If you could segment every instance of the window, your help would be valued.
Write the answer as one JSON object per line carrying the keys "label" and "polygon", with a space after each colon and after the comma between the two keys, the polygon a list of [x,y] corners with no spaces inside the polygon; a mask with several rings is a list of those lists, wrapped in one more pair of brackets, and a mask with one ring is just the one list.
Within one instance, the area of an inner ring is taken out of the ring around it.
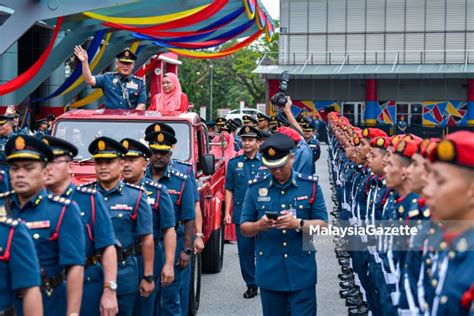
{"label": "window", "polygon": [[[88,151],[88,146],[96,137],[107,136],[119,141],[125,138],[137,139],[143,143],[149,145],[145,140],[145,129],[153,122],[147,121],[103,121],[95,120],[91,121],[83,120],[76,120],[72,121],[65,120],[59,121],[54,131],[54,136],[64,139],[72,143],[78,148],[79,152],[75,159],[86,159],[92,157]],[[165,122],[174,129],[176,133],[177,144],[174,145],[173,158],[180,160],[186,161],[191,158],[191,153],[192,145],[189,125],[185,123],[171,122],[167,121]]]}
{"label": "window", "polygon": [[355,123],[354,119],[355,119],[354,109],[355,111],[354,104],[350,103],[344,103],[343,106],[343,115],[348,118],[351,123],[353,124]]}
{"label": "window", "polygon": [[409,124],[412,125],[422,125],[422,121],[423,105],[419,103],[415,103],[410,105],[410,111]]}
{"label": "window", "polygon": [[404,103],[398,103],[397,106],[397,122],[401,120],[401,117],[404,117],[405,121],[408,123],[409,105],[410,104]]}

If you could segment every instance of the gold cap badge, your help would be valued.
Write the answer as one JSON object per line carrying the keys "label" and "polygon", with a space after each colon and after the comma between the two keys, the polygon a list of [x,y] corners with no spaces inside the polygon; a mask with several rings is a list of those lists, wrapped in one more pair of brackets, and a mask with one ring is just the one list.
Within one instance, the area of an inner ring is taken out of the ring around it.
{"label": "gold cap badge", "polygon": [[129,146],[129,142],[126,140],[125,139],[122,143],[123,147],[128,150]]}
{"label": "gold cap badge", "polygon": [[268,153],[268,155],[272,157],[276,155],[276,153],[274,149],[273,148],[269,148]]}
{"label": "gold cap badge", "polygon": [[99,141],[97,146],[100,151],[101,151],[105,150],[106,146],[105,142],[101,140]]}
{"label": "gold cap badge", "polygon": [[454,160],[455,158],[456,152],[454,144],[451,141],[447,140],[443,140],[438,144],[437,149],[437,155],[439,159],[440,160],[449,162]]}
{"label": "gold cap badge", "polygon": [[376,145],[379,147],[383,147],[385,142],[386,141],[382,138],[378,138],[376,142]]}
{"label": "gold cap badge", "polygon": [[157,141],[161,143],[163,142],[165,137],[164,138],[164,134],[160,133],[159,135],[158,133],[157,140]]}
{"label": "gold cap badge", "polygon": [[160,132],[161,130],[161,129],[160,125],[155,125],[154,130],[156,132]]}
{"label": "gold cap badge", "polygon": [[18,137],[15,141],[15,148],[18,150],[23,150],[25,147],[25,141],[23,137]]}
{"label": "gold cap badge", "polygon": [[129,51],[125,51],[124,55],[126,56],[124,57],[129,57]]}

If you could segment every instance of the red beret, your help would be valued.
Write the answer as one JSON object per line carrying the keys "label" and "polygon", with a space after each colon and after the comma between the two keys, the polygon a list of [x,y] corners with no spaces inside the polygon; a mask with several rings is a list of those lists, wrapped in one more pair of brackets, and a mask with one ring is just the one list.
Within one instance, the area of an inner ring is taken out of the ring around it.
{"label": "red beret", "polygon": [[370,146],[373,147],[378,148],[385,149],[390,145],[391,137],[385,136],[386,137],[377,136],[379,137],[375,137],[370,140]]}
{"label": "red beret", "polygon": [[420,143],[418,153],[425,158],[427,158],[428,157],[430,152],[435,148],[437,144],[440,140],[439,138],[428,138],[430,139],[425,139]]}
{"label": "red beret", "polygon": [[362,133],[365,138],[369,138],[371,139],[375,137],[386,137],[387,135],[383,130],[376,128],[365,128]]}
{"label": "red beret", "polygon": [[459,131],[447,136],[438,143],[436,147],[429,153],[429,157],[432,162],[438,161],[445,162],[468,168],[474,168],[474,132],[464,131]]}
{"label": "red beret", "polygon": [[279,127],[277,130],[278,133],[284,134],[290,137],[295,143],[300,141],[302,138],[302,137],[298,132],[293,129],[289,127]]}
{"label": "red beret", "polygon": [[415,140],[403,140],[399,141],[396,147],[394,152],[401,155],[406,158],[411,159],[411,158],[415,152],[416,153],[418,150],[419,144],[422,142]]}

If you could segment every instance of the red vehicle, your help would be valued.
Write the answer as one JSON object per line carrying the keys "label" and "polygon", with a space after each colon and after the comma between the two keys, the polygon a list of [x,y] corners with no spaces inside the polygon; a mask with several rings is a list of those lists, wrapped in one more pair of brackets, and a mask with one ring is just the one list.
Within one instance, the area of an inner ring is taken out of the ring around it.
{"label": "red vehicle", "polygon": [[192,261],[193,269],[191,280],[190,307],[190,314],[195,314],[199,306],[201,271],[212,273],[220,272],[223,264],[224,234],[223,212],[225,171],[225,163],[221,161],[215,161],[214,156],[209,153],[210,145],[208,139],[207,127],[201,121],[198,115],[192,112],[180,113],[174,113],[168,116],[163,115],[158,112],[127,110],[101,110],[78,110],[66,112],[57,118],[53,126],[52,135],[69,141],[78,147],[79,153],[75,160],[74,181],[78,184],[95,180],[95,174],[94,163],[88,151],[88,146],[95,137],[106,136],[119,140],[128,137],[145,142],[145,136],[144,132],[147,126],[155,122],[164,122],[173,127],[176,132],[177,143],[173,151],[173,158],[192,164],[194,168],[200,196],[200,203],[203,216],[203,228],[205,249],[201,255],[195,256]]}

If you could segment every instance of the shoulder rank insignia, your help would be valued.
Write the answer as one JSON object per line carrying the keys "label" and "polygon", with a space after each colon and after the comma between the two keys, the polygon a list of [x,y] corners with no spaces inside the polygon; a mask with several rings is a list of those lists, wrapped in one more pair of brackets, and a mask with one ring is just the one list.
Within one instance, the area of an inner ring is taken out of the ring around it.
{"label": "shoulder rank insignia", "polygon": [[131,187],[138,190],[145,190],[140,186],[135,185],[133,184],[127,183],[125,184],[129,187]]}

